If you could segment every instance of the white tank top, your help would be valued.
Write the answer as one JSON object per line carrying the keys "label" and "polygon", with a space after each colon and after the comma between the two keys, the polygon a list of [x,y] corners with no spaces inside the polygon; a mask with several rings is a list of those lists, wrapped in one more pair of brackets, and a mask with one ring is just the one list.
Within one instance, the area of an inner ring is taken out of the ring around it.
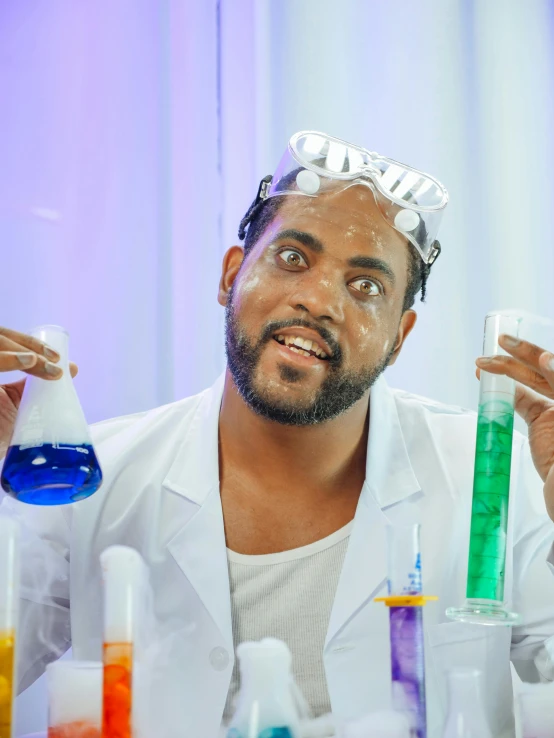
{"label": "white tank top", "polygon": [[[353,522],[346,526],[327,537],[306,546],[275,554],[261,555],[242,555],[227,549],[229,568],[234,641],[235,647],[241,642],[271,637],[278,638],[286,642],[292,652],[294,676],[315,717],[331,711],[323,663],[323,650],[333,603]],[[239,666],[235,665],[224,714],[225,723],[232,717],[235,701],[239,688]]]}

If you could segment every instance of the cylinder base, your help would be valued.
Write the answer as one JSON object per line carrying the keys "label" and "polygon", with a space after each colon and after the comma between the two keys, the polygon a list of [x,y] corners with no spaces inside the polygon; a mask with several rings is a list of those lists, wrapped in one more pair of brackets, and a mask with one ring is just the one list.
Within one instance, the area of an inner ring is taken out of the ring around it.
{"label": "cylinder base", "polygon": [[446,616],[450,619],[456,621],[483,625],[502,626],[511,626],[519,622],[520,616],[516,613],[509,611],[502,603],[489,600],[467,599],[462,607],[457,608],[451,607],[446,610]]}

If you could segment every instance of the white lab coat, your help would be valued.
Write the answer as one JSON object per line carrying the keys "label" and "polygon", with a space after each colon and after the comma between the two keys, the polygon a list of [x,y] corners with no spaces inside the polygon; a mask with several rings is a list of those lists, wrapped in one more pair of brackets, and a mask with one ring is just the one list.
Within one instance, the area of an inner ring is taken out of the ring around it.
{"label": "white lab coat", "polygon": [[[510,657],[523,665],[528,680],[554,680],[554,579],[547,563],[554,536],[554,526],[543,511],[542,484],[531,463],[526,439],[515,434],[505,595],[510,607],[522,615],[521,624],[514,628],[472,626],[447,621],[444,610],[464,600],[476,422],[476,414],[389,388],[382,377],[372,389],[366,477],[331,615],[324,651],[324,660],[333,712],[338,721],[353,719],[390,705],[390,659],[387,609],[372,600],[386,591],[385,525],[390,521],[421,522],[424,592],[441,598],[425,608],[429,736],[439,737],[445,709],[445,668],[470,665],[484,671],[483,697],[495,737],[513,735]],[[34,572],[25,571],[20,660],[20,687],[26,686],[38,677],[46,664],[72,644],[76,659],[100,659],[101,650],[101,597],[99,555],[109,545],[117,543],[136,547],[150,567],[157,614],[167,635],[174,634],[170,653],[181,672],[169,685],[182,710],[179,735],[214,738],[218,732],[234,663],[228,569],[218,474],[218,418],[224,378],[199,395],[148,412],[103,422],[93,427],[93,438],[105,476],[102,488],[88,500],[60,508],[33,508],[5,499],[3,504],[22,513],[26,522],[47,543]]]}

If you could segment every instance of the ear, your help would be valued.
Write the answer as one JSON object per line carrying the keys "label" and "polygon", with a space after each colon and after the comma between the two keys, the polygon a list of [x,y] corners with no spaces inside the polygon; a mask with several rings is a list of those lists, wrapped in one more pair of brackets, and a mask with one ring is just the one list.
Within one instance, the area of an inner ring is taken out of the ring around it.
{"label": "ear", "polygon": [[417,319],[417,313],[413,310],[409,309],[404,312],[401,318],[400,324],[398,329],[396,345],[392,356],[389,362],[389,366],[394,364],[400,353],[405,340],[415,326]]}
{"label": "ear", "polygon": [[223,258],[222,271],[219,287],[218,296],[219,305],[226,306],[231,288],[236,278],[244,258],[244,249],[236,245],[228,249]]}

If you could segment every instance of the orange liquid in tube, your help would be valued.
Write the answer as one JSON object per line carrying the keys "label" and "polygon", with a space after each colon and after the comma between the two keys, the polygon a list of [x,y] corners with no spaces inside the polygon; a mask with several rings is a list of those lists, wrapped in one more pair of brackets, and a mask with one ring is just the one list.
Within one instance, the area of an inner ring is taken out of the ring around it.
{"label": "orange liquid in tube", "polygon": [[0,632],[0,738],[12,738],[12,713],[14,693],[13,687],[14,683],[15,645],[15,633],[11,632]]}
{"label": "orange liquid in tube", "polygon": [[133,645],[128,643],[106,643],[104,647],[103,715],[102,738],[132,738],[132,685]]}

